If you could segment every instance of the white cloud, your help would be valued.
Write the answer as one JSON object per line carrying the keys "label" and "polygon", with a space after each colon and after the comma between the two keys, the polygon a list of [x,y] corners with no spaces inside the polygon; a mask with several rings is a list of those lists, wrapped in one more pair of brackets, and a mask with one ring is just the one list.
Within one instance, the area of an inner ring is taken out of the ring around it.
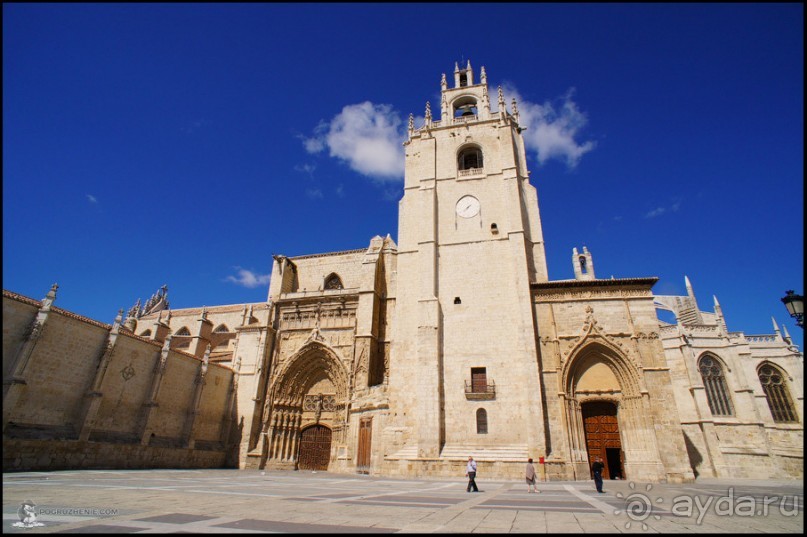
{"label": "white cloud", "polygon": [[314,171],[316,170],[316,164],[311,164],[305,163],[307,164],[297,165],[293,168],[297,171],[308,175],[308,176],[313,178]]}
{"label": "white cloud", "polygon": [[270,274],[261,275],[239,267],[234,267],[237,271],[238,276],[227,276],[224,280],[249,288],[253,288],[268,285],[270,278]]}
{"label": "white cloud", "polygon": [[324,196],[322,190],[319,188],[306,188],[305,192],[306,196],[310,198],[311,199],[322,199]]}
{"label": "white cloud", "polygon": [[89,202],[95,204],[99,203],[98,202],[96,197],[90,194],[87,194],[86,196]]}
{"label": "white cloud", "polygon": [[519,112],[519,124],[527,129],[522,133],[527,151],[536,153],[539,164],[544,164],[547,160],[556,159],[565,160],[569,168],[576,167],[583,155],[595,148],[596,142],[590,141],[582,142],[578,141],[580,132],[587,123],[587,119],[572,99],[574,89],[570,89],[554,106],[550,101],[545,101],[543,105],[524,100],[513,86],[505,85],[503,90],[508,109],[512,106],[512,99],[516,98]]}
{"label": "white cloud", "polygon": [[646,213],[644,217],[647,218],[653,218],[664,214],[670,212],[677,212],[681,206],[682,200],[681,198],[675,198],[669,207],[665,207],[661,206],[654,209]]}
{"label": "white cloud", "polygon": [[330,155],[347,163],[354,171],[378,181],[397,181],[402,179],[404,171],[404,157],[402,143],[405,138],[401,117],[390,105],[367,102],[345,106],[340,113],[328,122],[323,122],[315,129],[313,138],[302,138],[306,149],[310,153],[319,153],[327,147]]}
{"label": "white cloud", "polygon": [[[307,152],[313,154],[328,150],[330,155],[347,163],[351,169],[380,182],[400,181],[404,173],[404,153],[402,144],[405,139],[405,122],[391,105],[366,102],[345,106],[340,113],[327,122],[321,122],[314,130],[313,137],[300,136]],[[521,125],[528,128],[523,132],[526,150],[535,154],[540,164],[552,159],[565,160],[568,167],[575,168],[584,154],[594,149],[596,143],[592,141],[577,141],[580,132],[587,123],[587,119],[572,99],[573,89],[569,91],[554,104],[548,101],[541,105],[523,99],[514,87],[508,86],[504,90],[507,102],[517,99]],[[414,123],[419,126],[424,122],[419,116]]]}

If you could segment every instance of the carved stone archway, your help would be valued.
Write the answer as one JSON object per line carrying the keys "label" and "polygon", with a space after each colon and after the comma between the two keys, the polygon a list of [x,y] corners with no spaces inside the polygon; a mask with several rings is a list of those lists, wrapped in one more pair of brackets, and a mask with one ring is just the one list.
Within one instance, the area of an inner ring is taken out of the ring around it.
{"label": "carved stone archway", "polygon": [[297,466],[302,431],[313,426],[324,427],[333,432],[333,439],[337,442],[343,442],[347,423],[345,413],[348,396],[348,375],[336,352],[322,341],[314,338],[288,359],[273,377],[267,396],[268,403],[264,417],[263,428],[265,435],[265,467],[287,469]]}
{"label": "carved stone archway", "polygon": [[577,478],[588,479],[590,463],[588,456],[583,409],[583,404],[600,402],[613,404],[617,408],[616,423],[620,437],[621,456],[624,456],[624,474],[631,479],[657,479],[663,472],[647,392],[644,388],[640,370],[618,345],[596,334],[582,340],[564,365],[561,376],[567,439],[570,460]]}

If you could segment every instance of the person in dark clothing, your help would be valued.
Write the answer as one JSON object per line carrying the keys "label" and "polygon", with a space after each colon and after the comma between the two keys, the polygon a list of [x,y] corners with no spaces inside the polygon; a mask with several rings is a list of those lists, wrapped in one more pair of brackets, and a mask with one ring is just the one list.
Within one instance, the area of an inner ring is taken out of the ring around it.
{"label": "person in dark clothing", "polygon": [[602,489],[603,485],[602,474],[604,467],[601,457],[596,457],[595,461],[592,465],[592,470],[596,487],[598,493],[605,493]]}

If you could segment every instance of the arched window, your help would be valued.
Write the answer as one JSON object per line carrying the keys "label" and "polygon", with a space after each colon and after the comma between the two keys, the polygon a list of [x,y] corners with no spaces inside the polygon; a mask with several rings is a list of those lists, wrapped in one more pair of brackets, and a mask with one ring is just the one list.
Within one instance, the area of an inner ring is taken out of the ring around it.
{"label": "arched window", "polygon": [[458,156],[458,170],[480,169],[483,168],[483,154],[481,148],[474,146],[463,149]]}
{"label": "arched window", "polygon": [[481,408],[476,411],[476,416],[477,434],[488,434],[488,426],[487,413],[485,409]]}
{"label": "arched window", "polygon": [[191,335],[189,330],[187,329],[189,328],[182,326],[184,327],[179,328],[175,334],[175,335],[180,336],[189,336]]}
{"label": "arched window", "polygon": [[339,290],[344,288],[342,282],[340,278],[337,274],[333,273],[327,277],[325,281],[324,288],[326,290]]}
{"label": "arched window", "polygon": [[783,371],[769,363],[761,365],[758,371],[758,375],[772,415],[775,422],[780,423],[799,422],[786,384],[786,376]]}
{"label": "arched window", "polygon": [[229,331],[228,327],[224,324],[222,324],[220,325],[214,329],[214,332],[220,333],[221,332],[229,332]]}
{"label": "arched window", "polygon": [[142,338],[143,337],[150,337],[151,335],[151,331],[152,330],[148,329],[146,330],[140,334]]}
{"label": "arched window", "polygon": [[702,378],[707,397],[708,402],[712,415],[719,416],[731,416],[734,414],[722,366],[719,361],[708,355],[704,355],[699,361],[698,367]]}

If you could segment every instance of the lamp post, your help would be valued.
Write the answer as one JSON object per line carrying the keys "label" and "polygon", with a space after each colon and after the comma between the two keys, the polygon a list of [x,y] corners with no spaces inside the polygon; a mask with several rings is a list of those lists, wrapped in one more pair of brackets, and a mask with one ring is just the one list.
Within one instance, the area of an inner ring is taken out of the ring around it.
{"label": "lamp post", "polygon": [[785,295],[781,300],[785,305],[791,317],[795,318],[798,326],[803,328],[803,296],[794,294],[794,290],[787,290]]}

